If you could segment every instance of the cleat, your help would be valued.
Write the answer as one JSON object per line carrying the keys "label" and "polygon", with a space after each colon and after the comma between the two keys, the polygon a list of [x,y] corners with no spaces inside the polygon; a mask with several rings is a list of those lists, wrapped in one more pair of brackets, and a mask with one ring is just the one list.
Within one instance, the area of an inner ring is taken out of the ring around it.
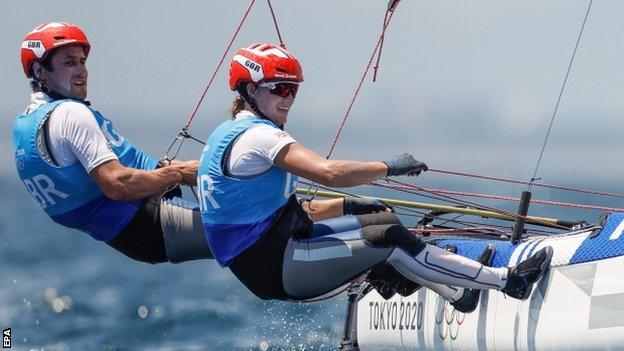
{"label": "cleat", "polygon": [[548,271],[553,254],[553,250],[552,247],[548,246],[538,251],[531,257],[521,262],[514,267],[509,267],[507,282],[505,287],[500,291],[511,297],[522,300],[528,299],[532,291],[533,285]]}
{"label": "cleat", "polygon": [[443,249],[455,254],[456,254],[458,250],[457,246],[449,244],[448,244],[444,246]]}
{"label": "cleat", "polygon": [[[473,312],[476,308],[478,304],[481,290],[477,289],[464,289],[462,296],[457,301],[450,303],[455,309],[460,312],[467,313]],[[488,245],[476,260],[485,266],[491,266],[494,253],[494,249],[492,245]]]}

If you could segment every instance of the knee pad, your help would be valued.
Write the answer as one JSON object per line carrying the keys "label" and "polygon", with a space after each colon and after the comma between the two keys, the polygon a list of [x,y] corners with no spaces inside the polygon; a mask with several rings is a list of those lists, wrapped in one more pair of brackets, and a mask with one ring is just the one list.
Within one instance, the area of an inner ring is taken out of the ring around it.
{"label": "knee pad", "polygon": [[417,236],[411,233],[408,229],[401,225],[397,224],[385,224],[383,225],[375,225],[367,226],[361,229],[362,237],[374,247],[378,246],[383,247],[390,247],[390,246],[402,248],[413,256],[415,256],[425,248],[426,244],[420,240]]}
{"label": "knee pad", "polygon": [[402,225],[401,221],[396,214],[389,212],[381,212],[379,213],[374,213],[362,215],[357,215],[356,218],[360,223],[362,227],[374,225],[395,224]]}

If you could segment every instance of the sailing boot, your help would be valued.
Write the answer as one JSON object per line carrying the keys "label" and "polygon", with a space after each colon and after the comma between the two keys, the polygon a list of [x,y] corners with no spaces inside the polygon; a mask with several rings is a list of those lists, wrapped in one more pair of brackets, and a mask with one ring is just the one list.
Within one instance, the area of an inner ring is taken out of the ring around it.
{"label": "sailing boot", "polygon": [[[456,310],[460,312],[467,313],[473,312],[476,308],[478,304],[481,290],[477,289],[464,289],[462,296],[457,301],[450,303]],[[488,245],[479,256],[476,260],[477,261],[485,266],[491,266],[494,253],[494,249],[492,245]]]}
{"label": "sailing boot", "polygon": [[383,265],[373,268],[366,279],[385,300],[390,299],[396,293],[404,297],[411,295],[421,287],[421,285],[406,278],[397,271],[389,264],[383,264]]}
{"label": "sailing boot", "polygon": [[394,282],[398,273],[390,264],[386,263],[373,268],[366,277],[366,280],[386,301],[394,296],[396,292],[394,288],[395,283]]}
{"label": "sailing boot", "polygon": [[517,265],[509,268],[506,286],[500,291],[511,297],[522,300],[526,300],[531,294],[533,286],[547,271],[549,269],[551,260],[553,255],[553,251],[552,247],[548,246],[538,251],[531,257],[521,262]]}
{"label": "sailing boot", "polygon": [[395,287],[395,292],[404,297],[410,296],[411,295],[422,287],[421,285],[417,283],[402,276],[401,277]]}

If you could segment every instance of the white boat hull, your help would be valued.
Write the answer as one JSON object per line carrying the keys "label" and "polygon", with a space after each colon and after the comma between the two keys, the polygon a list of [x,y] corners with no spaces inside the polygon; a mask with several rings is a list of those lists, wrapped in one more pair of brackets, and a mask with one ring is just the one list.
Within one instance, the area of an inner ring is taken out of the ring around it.
{"label": "white boat hull", "polygon": [[529,241],[507,252],[508,260],[505,265],[512,265],[527,256],[527,251],[534,251],[545,245],[553,246],[555,253],[551,269],[539,283],[528,300],[521,302],[496,291],[483,291],[477,311],[470,314],[457,313],[451,305],[430,290],[421,289],[409,297],[396,296],[386,301],[374,289],[362,296],[357,305],[357,345],[360,350],[527,350],[624,350],[624,257],[622,253],[624,236],[618,231],[624,231],[624,218],[620,216],[611,220],[597,236],[588,231],[542,240],[531,250]]}

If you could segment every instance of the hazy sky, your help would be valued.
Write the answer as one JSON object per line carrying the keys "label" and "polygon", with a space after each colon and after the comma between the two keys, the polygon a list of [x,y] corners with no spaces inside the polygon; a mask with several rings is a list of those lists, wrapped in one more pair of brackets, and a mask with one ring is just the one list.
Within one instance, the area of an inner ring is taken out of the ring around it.
{"label": "hazy sky", "polygon": [[[588,1],[570,0],[482,1],[401,0],[386,39],[378,83],[367,81],[335,153],[336,158],[372,159],[387,158],[401,152],[410,152],[435,167],[527,179],[531,176]],[[115,122],[118,130],[152,153],[161,155],[192,109],[243,13],[248,1],[114,1],[95,2],[73,1],[4,1],[0,3],[0,18],[1,119],[0,162],[1,174],[15,174],[10,144],[12,119],[25,107],[30,90],[19,63],[19,46],[24,35],[39,23],[54,20],[70,21],[83,27],[93,45],[89,59],[89,98],[95,107]],[[624,101],[620,96],[624,85],[624,1],[598,0],[594,3],[544,159],[541,174],[547,182],[572,182],[595,188],[618,180],[624,169],[624,162],[619,162]],[[376,41],[387,1],[292,1],[274,1],[286,45],[302,60],[305,80],[286,127],[296,139],[320,152],[325,153]],[[191,129],[201,140],[226,116],[233,94],[227,89],[227,63],[212,87]],[[265,0],[258,0],[234,47],[240,47],[253,41],[277,41]],[[198,157],[202,148],[191,143],[184,149],[187,157]]]}

